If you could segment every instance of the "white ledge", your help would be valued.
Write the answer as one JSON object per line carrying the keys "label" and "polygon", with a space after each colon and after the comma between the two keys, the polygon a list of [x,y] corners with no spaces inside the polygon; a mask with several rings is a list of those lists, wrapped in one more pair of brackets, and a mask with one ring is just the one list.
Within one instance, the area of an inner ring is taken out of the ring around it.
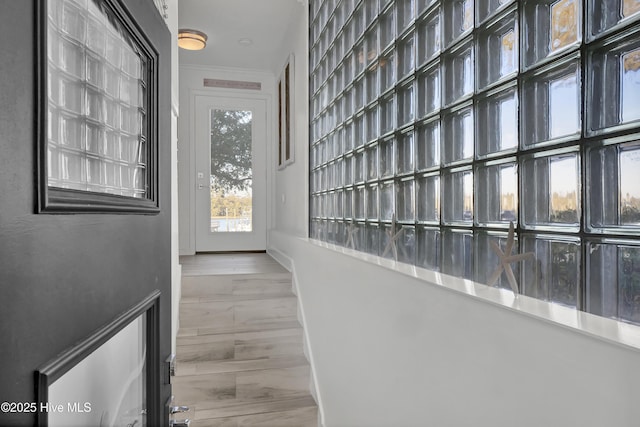
{"label": "white ledge", "polygon": [[522,295],[515,295],[512,291],[487,285],[399,262],[350,249],[313,239],[298,237],[302,240],[317,246],[349,256],[450,290],[538,319],[571,329],[584,334],[635,350],[640,352],[640,326],[634,325],[584,312],[576,309]]}

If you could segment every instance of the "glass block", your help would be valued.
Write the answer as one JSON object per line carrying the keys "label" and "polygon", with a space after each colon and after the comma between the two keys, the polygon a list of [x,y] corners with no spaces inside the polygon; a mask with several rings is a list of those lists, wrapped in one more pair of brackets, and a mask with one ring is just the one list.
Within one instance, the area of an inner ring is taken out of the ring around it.
{"label": "glass block", "polygon": [[361,220],[365,219],[365,186],[359,186],[354,189],[353,195],[353,207],[354,211],[353,214],[355,219]]}
{"label": "glass block", "polygon": [[344,175],[345,183],[351,183],[355,182],[355,178],[353,173],[355,166],[355,156],[353,155],[347,155],[346,157],[345,155],[344,171]]}
{"label": "glass block", "polygon": [[364,78],[360,78],[354,82],[353,91],[354,99],[353,97],[354,102],[353,106],[355,111],[357,111],[364,107],[365,103],[365,85]]}
{"label": "glass block", "polygon": [[104,154],[104,129],[98,125],[90,122],[85,122],[83,125],[83,129],[84,133],[83,137],[85,142],[85,148],[88,153],[99,155],[100,154]]}
{"label": "glass block", "polygon": [[65,35],[75,40],[83,43],[85,42],[86,28],[86,2],[84,2],[84,8],[80,1],[79,3],[68,1],[62,3],[61,15],[59,22],[60,28]]}
{"label": "glass block", "polygon": [[397,170],[398,174],[410,173],[414,171],[414,134],[412,130],[402,134],[398,137],[397,164]]}
{"label": "glass block", "polygon": [[377,67],[367,71],[365,76],[366,86],[366,103],[368,104],[375,100],[378,96],[379,85]]}
{"label": "glass block", "polygon": [[397,113],[395,107],[395,98],[393,94],[388,96],[381,100],[380,109],[380,134],[383,135],[395,129],[396,117]]}
{"label": "glass block", "polygon": [[415,11],[414,6],[414,0],[396,0],[395,2],[397,10],[398,24],[397,26],[399,34],[400,33],[411,24],[414,18]]}
{"label": "glass block", "polygon": [[379,171],[380,177],[384,177],[393,176],[395,173],[395,138],[391,137],[384,140],[380,143],[379,162]]}
{"label": "glass block", "polygon": [[340,157],[336,160],[334,170],[334,182],[336,187],[341,187],[345,185],[344,176],[344,157]]}
{"label": "glass block", "polygon": [[366,216],[368,220],[374,220],[374,221],[378,219],[378,184],[371,184],[366,186]]}
{"label": "glass block", "polygon": [[343,97],[343,108],[342,108],[345,118],[351,117],[355,111],[354,106],[353,98],[354,92],[353,85],[344,90]]}
{"label": "glass block", "polygon": [[532,252],[536,258],[532,261],[526,261],[522,264],[523,276],[520,285],[523,294],[535,298],[558,303],[572,307],[577,307],[579,303],[581,276],[581,246],[579,240],[555,239],[534,235],[525,235],[521,237],[522,252]]}
{"label": "glass block", "polygon": [[640,121],[640,41],[637,40],[631,43],[616,43],[615,47],[607,44],[593,52],[589,56],[589,69],[594,71],[588,75],[589,82],[587,96],[589,105],[587,109],[589,129],[592,133],[609,130],[623,124]]}
{"label": "glass block", "polygon": [[379,225],[375,224],[366,224],[366,251],[373,255],[379,255],[380,251],[381,230]]}
{"label": "glass block", "polygon": [[60,60],[60,68],[73,77],[79,79],[83,79],[85,75],[85,53],[84,46],[72,41],[61,39],[60,52],[61,55]]}
{"label": "glass block", "polygon": [[377,180],[378,176],[378,144],[371,145],[373,146],[368,146],[366,150],[367,170],[367,180],[372,181]]}
{"label": "glass block", "polygon": [[353,121],[354,133],[354,144],[356,148],[364,145],[366,141],[365,132],[365,123],[364,112],[356,116]]}
{"label": "glass block", "polygon": [[391,221],[394,213],[395,213],[395,190],[393,181],[387,181],[382,183],[380,187],[380,221]]}
{"label": "glass block", "polygon": [[[481,231],[476,233],[474,237],[475,251],[474,249],[475,258],[474,262],[475,268],[475,280],[480,283],[487,284],[496,268],[501,263],[491,244],[494,241],[504,252],[508,236],[504,233],[489,233]],[[511,290],[511,286],[503,271],[498,280],[493,286],[506,289]],[[530,259],[525,261],[512,263],[510,264],[517,282],[519,282],[520,272],[520,266],[524,262],[532,262]],[[511,254],[514,255],[519,252],[519,247],[517,237],[514,242],[514,245]]]}
{"label": "glass block", "polygon": [[354,11],[352,15],[353,22],[354,28],[354,36],[356,40],[364,31],[365,29],[365,20],[364,1],[358,5],[358,6]]}
{"label": "glass block", "polygon": [[110,188],[109,192],[113,194],[121,194],[120,188],[122,187],[121,180],[121,170],[122,166],[120,164],[113,162],[109,162],[104,164],[106,169],[105,174],[106,185],[113,188]]}
{"label": "glass block", "polygon": [[349,219],[353,218],[354,214],[353,206],[354,196],[354,192],[353,188],[349,187],[344,190],[344,217],[348,219]]}
{"label": "glass block", "polygon": [[335,168],[335,164],[336,163],[332,162],[326,166],[327,188],[331,189],[335,188],[336,184],[335,179],[335,174],[334,170]]}
{"label": "glass block", "polygon": [[400,80],[407,75],[412,72],[415,66],[415,57],[414,38],[412,33],[403,39],[398,41],[397,44],[396,50],[398,54],[398,80]]}
{"label": "glass block", "polygon": [[417,170],[425,170],[440,166],[440,123],[438,119],[429,122],[421,125],[417,129],[417,140],[416,144],[417,158]]}
{"label": "glass block", "polygon": [[588,224],[591,231],[601,232],[605,229],[623,227],[640,231],[640,170],[640,141],[630,143],[610,145],[589,149],[587,153],[587,195]]}
{"label": "glass block", "polygon": [[335,211],[334,213],[336,218],[343,218],[344,216],[344,192],[341,188],[335,192],[334,199],[334,207]]}
{"label": "glass block", "polygon": [[474,179],[472,171],[465,169],[443,174],[443,188],[446,189],[443,193],[442,208],[442,216],[443,222],[448,224],[455,223],[467,223],[470,225],[473,219],[473,183]]}
{"label": "glass block", "polygon": [[435,1],[437,0],[416,0],[416,15],[418,16],[424,12],[430,7],[437,2]]}
{"label": "glass block", "polygon": [[440,78],[440,70],[439,63],[436,63],[433,67],[425,71],[418,75],[418,94],[417,99],[418,117],[424,117],[440,109],[440,93],[441,89]]}
{"label": "glass block", "polygon": [[442,251],[441,255],[442,269],[442,273],[448,274],[457,277],[473,280],[473,235],[469,233],[450,230],[444,230],[441,235],[442,243]]}
{"label": "glass block", "polygon": [[516,163],[503,163],[501,164],[491,164],[480,166],[476,171],[476,194],[482,195],[482,197],[477,197],[475,213],[477,223],[481,225],[498,224],[509,224],[510,220],[517,224],[518,218],[518,211],[517,190],[518,186],[517,167]]}
{"label": "glass block", "polygon": [[119,35],[111,31],[108,31],[106,36],[105,51],[105,58],[109,65],[110,65],[117,69],[121,68],[121,52],[123,48]]}
{"label": "glass block", "polygon": [[640,15],[640,1],[636,0],[609,0],[605,1],[599,0],[589,0],[589,12],[588,16],[589,38],[592,39],[610,30],[631,20],[637,19]]}
{"label": "glass block", "polygon": [[367,26],[372,23],[378,13],[378,6],[379,8],[378,1],[373,0],[375,1],[366,1],[365,4],[365,25]]}
{"label": "glass block", "polygon": [[418,48],[417,59],[417,64],[423,64],[436,56],[440,51],[441,34],[440,33],[440,19],[439,10],[437,9],[417,25]]}
{"label": "glass block", "polygon": [[61,112],[59,115],[59,129],[60,133],[59,138],[59,142],[61,145],[78,149],[85,149],[85,136],[84,129],[85,119],[72,115],[66,114]]}
{"label": "glass block", "polygon": [[432,223],[436,224],[440,222],[440,214],[441,210],[440,205],[440,178],[439,174],[421,176],[417,181],[417,218],[419,222]]}
{"label": "glass block", "polygon": [[578,63],[573,62],[558,69],[551,70],[535,76],[532,80],[524,84],[523,98],[521,108],[521,120],[522,132],[521,145],[525,148],[550,141],[575,137],[579,136],[581,125],[581,110],[580,71]]}
{"label": "glass block", "polygon": [[362,41],[353,47],[353,54],[354,72],[355,76],[359,75],[365,69],[367,61],[367,54],[365,50],[364,42]]}
{"label": "glass block", "polygon": [[523,50],[524,65],[528,67],[560,52],[579,46],[581,39],[581,30],[582,2],[578,0],[526,0],[522,6],[524,10],[523,45],[529,47]]}
{"label": "glass block", "polygon": [[366,66],[370,66],[370,65],[375,63],[380,52],[378,45],[378,26],[374,24],[367,32],[365,36],[365,41],[366,53],[365,62]]}
{"label": "glass block", "polygon": [[66,181],[62,184],[65,188],[86,189],[86,180],[84,163],[85,165],[85,159],[83,153],[68,151],[59,151],[59,176],[62,181]]}
{"label": "glass block", "polygon": [[483,157],[498,153],[517,149],[518,143],[518,112],[517,89],[514,87],[498,93],[494,93],[478,101],[477,106],[477,140],[476,147],[478,156]]}
{"label": "glass block", "polygon": [[380,70],[380,93],[383,93],[390,88],[396,83],[396,76],[395,69],[396,67],[394,50],[388,53],[380,57],[378,65]]}
{"label": "glass block", "polygon": [[415,222],[415,183],[412,177],[409,179],[402,180],[398,183],[396,205],[396,212],[397,220],[401,222]]}
{"label": "glass block", "polygon": [[435,228],[418,227],[416,231],[417,248],[416,249],[416,260],[415,264],[420,267],[435,271],[440,271],[440,255],[441,233],[439,229]]}
{"label": "glass block", "polygon": [[329,221],[327,225],[327,241],[332,244],[336,244],[339,245],[343,244],[342,241],[342,237],[343,235],[341,231],[341,226],[342,224],[336,221]]}
{"label": "glass block", "polygon": [[334,197],[335,193],[334,192],[330,192],[325,194],[324,199],[325,197],[324,205],[325,203],[325,211],[326,217],[330,218],[334,218],[335,212],[335,201]]}
{"label": "glass block", "polygon": [[355,162],[353,171],[354,177],[354,183],[359,183],[365,181],[365,160],[364,158],[365,154],[365,150],[360,150],[355,153],[354,158]]}
{"label": "glass block", "polygon": [[89,118],[99,122],[105,120],[105,100],[100,91],[93,88],[87,87],[85,91],[86,95],[86,116]]}
{"label": "glass block", "polygon": [[380,48],[383,49],[389,45],[395,38],[395,11],[394,7],[390,7],[381,15],[379,19],[380,33]]}
{"label": "glass block", "polygon": [[507,77],[512,75],[518,71],[518,34],[517,15],[515,11],[493,23],[485,30],[480,33],[478,39],[478,52],[477,61],[478,71],[477,75],[479,88],[484,88]]}
{"label": "glass block", "polygon": [[474,24],[474,0],[450,0],[443,2],[444,11],[443,12],[444,30],[443,32],[445,45],[448,46],[453,42],[473,28]]}
{"label": "glass block", "polygon": [[476,3],[478,11],[478,21],[482,22],[491,16],[495,14],[511,3],[513,3],[513,0],[476,0]]}
{"label": "glass block", "polygon": [[81,82],[73,80],[68,80],[63,77],[60,81],[60,106],[69,112],[78,115],[82,115],[84,106],[83,103],[85,95],[85,87]]}
{"label": "glass block", "polygon": [[565,227],[579,227],[581,214],[580,205],[580,162],[577,153],[568,153],[545,157],[529,157],[524,159],[521,164],[521,171],[523,184],[521,190],[521,208],[523,212],[522,219],[525,227],[529,228],[548,225],[561,225]]}
{"label": "glass block", "polygon": [[[355,72],[354,57],[352,53],[347,55],[342,62],[343,70],[343,74],[346,85],[354,79],[356,73]],[[353,46],[349,46],[349,51]]]}
{"label": "glass block", "polygon": [[344,43],[342,39],[344,36],[342,32],[340,32],[336,37],[333,44],[335,51],[335,53],[336,63],[340,63],[344,56],[345,51],[344,50]]}
{"label": "glass block", "polygon": [[346,152],[345,143],[346,132],[345,127],[341,126],[337,129],[334,144],[334,151],[337,153],[342,154]]}
{"label": "glass block", "polygon": [[366,111],[366,130],[365,134],[366,138],[366,141],[371,141],[375,140],[378,136],[379,123],[378,118],[378,106],[374,105]]}
{"label": "glass block", "polygon": [[462,160],[472,159],[474,154],[474,123],[473,106],[468,106],[456,111],[451,112],[443,116],[443,164],[450,164],[458,162]]}
{"label": "glass block", "polygon": [[442,73],[444,77],[444,91],[443,95],[445,106],[473,94],[474,89],[474,59],[473,48],[471,44],[465,44],[459,48],[444,57],[444,61],[442,69]]}
{"label": "glass block", "polygon": [[640,324],[640,247],[635,243],[629,243],[607,244],[593,241],[587,243],[586,311],[597,315]]}
{"label": "glass block", "polygon": [[402,229],[402,233],[396,241],[398,257],[397,261],[400,262],[413,265],[415,264],[416,242],[416,234],[415,227],[405,225]]}
{"label": "glass block", "polygon": [[408,84],[397,88],[398,116],[397,122],[399,127],[412,122],[414,119],[414,87],[413,81]]}

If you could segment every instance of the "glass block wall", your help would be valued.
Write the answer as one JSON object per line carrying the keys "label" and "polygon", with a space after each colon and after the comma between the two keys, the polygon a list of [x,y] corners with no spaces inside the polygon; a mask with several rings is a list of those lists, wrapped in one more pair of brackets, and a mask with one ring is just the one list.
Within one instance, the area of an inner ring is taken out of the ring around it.
{"label": "glass block wall", "polygon": [[[494,243],[505,249],[510,222],[515,223],[515,252],[531,252],[536,257],[513,265],[521,293],[609,317],[640,324],[640,3],[636,0],[541,0],[531,1],[485,0],[311,0],[310,9],[310,237],[486,284],[499,262]],[[510,287],[503,273],[495,286]]]}
{"label": "glass block wall", "polygon": [[47,7],[48,127],[48,186],[141,198],[148,197],[147,166],[147,117],[148,113],[147,74],[147,58],[131,35],[106,5],[98,0],[48,0]]}

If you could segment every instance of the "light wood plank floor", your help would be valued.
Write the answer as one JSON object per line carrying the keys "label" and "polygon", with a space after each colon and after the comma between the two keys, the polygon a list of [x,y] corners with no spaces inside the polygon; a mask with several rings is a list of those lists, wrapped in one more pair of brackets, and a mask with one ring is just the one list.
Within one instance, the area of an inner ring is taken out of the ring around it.
{"label": "light wood plank floor", "polygon": [[180,329],[178,334],[176,375],[172,380],[176,404],[190,406],[190,412],[175,417],[192,419],[191,427],[287,426],[296,427],[317,426],[317,406],[309,391],[310,367],[303,353],[303,331],[297,319],[297,300],[292,291],[291,274],[266,254],[206,254],[180,258],[183,266],[182,295],[180,306]]}

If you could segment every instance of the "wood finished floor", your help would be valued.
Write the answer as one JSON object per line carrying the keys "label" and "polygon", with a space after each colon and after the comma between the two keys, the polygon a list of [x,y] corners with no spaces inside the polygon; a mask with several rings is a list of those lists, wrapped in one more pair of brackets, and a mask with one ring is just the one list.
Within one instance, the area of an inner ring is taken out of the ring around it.
{"label": "wood finished floor", "polygon": [[180,328],[177,341],[177,369],[172,381],[176,404],[190,406],[190,411],[175,418],[191,418],[191,427],[238,427],[242,426],[297,427],[317,426],[317,406],[309,391],[310,367],[303,353],[303,330],[297,319],[297,300],[292,291],[291,274],[266,254],[206,254],[180,258],[183,270],[180,310]]}

